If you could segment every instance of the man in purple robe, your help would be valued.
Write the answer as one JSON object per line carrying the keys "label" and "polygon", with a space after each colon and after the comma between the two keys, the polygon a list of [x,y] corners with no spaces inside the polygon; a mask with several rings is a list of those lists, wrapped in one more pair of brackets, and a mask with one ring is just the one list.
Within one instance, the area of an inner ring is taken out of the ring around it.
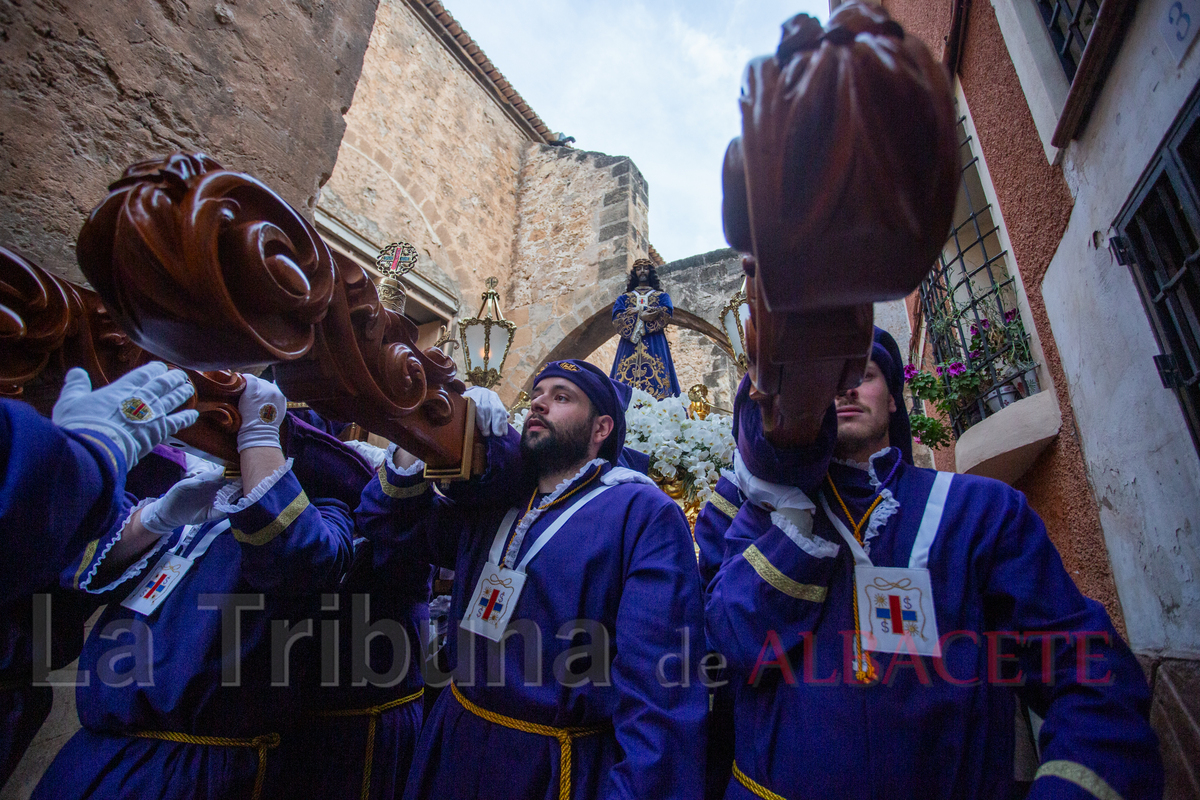
{"label": "man in purple robe", "polygon": [[734,691],[734,761],[726,798],[778,797],[1007,798],[1013,795],[1014,711],[1018,696],[1044,719],[1039,735],[1040,763],[1029,798],[1154,798],[1162,795],[1163,779],[1156,739],[1147,722],[1150,695],[1139,666],[1098,603],[1080,595],[1025,497],[999,481],[915,468],[901,390],[901,359],[892,338],[878,329],[863,385],[838,397],[817,444],[794,452],[775,448],[765,438],[760,414],[743,382],[735,408],[738,451],[734,470],[742,504],[726,530],[724,560],[711,584],[706,613],[709,642],[726,657]]}
{"label": "man in purple robe", "polygon": [[450,635],[452,679],[425,722],[405,797],[447,800],[474,798],[700,798],[702,788],[707,694],[689,654],[701,647],[700,591],[690,534],[681,510],[643,475],[615,466],[624,438],[624,412],[607,375],[586,362],[569,360],[549,363],[536,377],[530,414],[515,455],[515,431],[488,438],[488,471],[477,486],[453,487],[454,501],[433,492],[413,457],[397,449],[365,492],[356,517],[361,530],[376,542],[391,538],[413,558],[456,570],[450,619],[461,620],[457,636]]}

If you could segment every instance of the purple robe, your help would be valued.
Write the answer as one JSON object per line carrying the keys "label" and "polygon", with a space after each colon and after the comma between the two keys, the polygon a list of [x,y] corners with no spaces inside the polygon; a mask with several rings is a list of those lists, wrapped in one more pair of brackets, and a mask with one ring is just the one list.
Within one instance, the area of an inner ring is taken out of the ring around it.
{"label": "purple robe", "polygon": [[[656,487],[631,482],[614,485],[570,519],[529,564],[526,581],[504,646],[456,627],[475,597],[473,591],[510,502],[525,508],[535,486],[518,480],[503,486],[503,504],[479,487],[458,490],[456,503],[434,493],[418,475],[404,476],[389,467],[367,487],[356,516],[360,529],[377,543],[389,538],[416,558],[456,570],[449,641],[454,688],[442,692],[423,728],[405,797],[450,800],[504,797],[557,799],[560,785],[560,747],[555,737],[513,729],[474,714],[455,695],[455,689],[471,704],[511,719],[556,728],[595,728],[572,743],[573,798],[701,797],[708,692],[696,677],[703,646],[700,592],[691,537],[681,510]],[[517,553],[520,558],[570,504],[552,507],[532,525]],[[516,433],[489,439],[488,466],[498,463],[497,452],[514,453]],[[607,463],[578,478],[576,485],[597,483],[612,468]],[[686,636],[690,659],[681,658]]]}
{"label": "purple robe", "polygon": [[[880,681],[866,687],[856,682],[850,662],[855,625],[852,615],[853,557],[824,512],[817,509],[810,534],[778,527],[779,518],[747,501],[726,533],[726,557],[712,585],[706,613],[710,641],[727,657],[735,691],[735,779],[729,782],[727,798],[755,797],[738,775],[786,798],[1006,798],[1013,782],[1014,710],[1017,694],[1045,719],[1040,735],[1042,765],[1029,796],[1086,798],[1106,786],[1126,799],[1161,797],[1163,776],[1155,736],[1147,722],[1150,696],[1141,669],[1098,603],[1079,594],[1040,522],[1020,493],[994,480],[955,474],[928,560],[937,627],[942,636],[942,657],[874,653]],[[876,567],[907,567],[936,473],[904,464],[895,447],[873,459],[872,472],[834,463],[828,470],[856,520],[877,492],[885,497],[866,526],[865,544]]]}

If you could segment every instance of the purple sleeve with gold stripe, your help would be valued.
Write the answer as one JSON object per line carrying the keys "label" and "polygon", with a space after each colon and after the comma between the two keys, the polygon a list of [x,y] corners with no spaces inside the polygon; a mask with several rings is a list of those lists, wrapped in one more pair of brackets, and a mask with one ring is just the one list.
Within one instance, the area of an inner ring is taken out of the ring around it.
{"label": "purple sleeve with gold stripe", "polygon": [[84,430],[65,432],[28,405],[18,401],[0,400],[0,535],[6,555],[0,564],[0,606],[52,583],[61,571],[118,524],[128,507],[124,491],[126,465],[119,449],[103,435]]}
{"label": "purple sleeve with gold stripe", "polygon": [[243,578],[257,589],[267,592],[307,593],[335,590],[352,557],[353,522],[349,509],[340,501],[329,498],[310,499],[293,473],[288,470],[254,505],[230,515],[231,533],[242,546]]}
{"label": "purple sleeve with gold stripe", "polygon": [[461,525],[450,501],[438,495],[420,473],[410,476],[401,475],[385,463],[365,488],[354,517],[359,534],[374,541],[376,563],[386,563],[395,552],[402,552],[415,561],[453,568]]}

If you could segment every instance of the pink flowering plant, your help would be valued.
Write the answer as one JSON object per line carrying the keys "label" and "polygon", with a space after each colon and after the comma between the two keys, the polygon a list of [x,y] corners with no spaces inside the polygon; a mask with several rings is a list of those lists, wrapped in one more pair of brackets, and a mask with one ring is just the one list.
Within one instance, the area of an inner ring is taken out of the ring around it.
{"label": "pink flowering plant", "polygon": [[[955,360],[936,364],[932,373],[918,368],[911,364],[906,366],[904,371],[905,379],[914,397],[932,403],[946,418],[951,418],[961,409],[976,400],[980,394],[983,378],[977,366],[982,354],[974,356],[975,350],[964,360]],[[951,444],[953,436],[945,424],[935,417],[923,415],[914,415],[911,420],[914,436],[917,441],[935,449]]]}

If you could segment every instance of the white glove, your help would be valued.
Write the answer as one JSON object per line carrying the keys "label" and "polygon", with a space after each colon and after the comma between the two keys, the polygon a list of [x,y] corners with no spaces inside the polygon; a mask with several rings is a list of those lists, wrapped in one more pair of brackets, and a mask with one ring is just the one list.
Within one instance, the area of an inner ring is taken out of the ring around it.
{"label": "white glove", "polygon": [[286,411],[286,398],[275,384],[249,375],[245,375],[247,386],[239,400],[238,409],[243,421],[237,435],[237,448],[239,452],[251,447],[280,447],[280,427]]}
{"label": "white glove", "polygon": [[361,456],[377,471],[387,458],[387,450],[361,441],[351,440],[343,442],[346,446],[358,453]]}
{"label": "white glove", "polygon": [[198,421],[199,411],[191,410],[170,413],[194,393],[194,388],[182,370],[170,370],[161,362],[153,362],[130,372],[107,386],[93,391],[88,373],[81,368],[73,368],[67,373],[65,383],[52,412],[52,422],[67,430],[84,429],[94,430],[110,438],[124,452],[127,468],[131,468],[163,440]]}
{"label": "white glove", "polygon": [[185,471],[183,477],[190,478],[210,471],[216,467],[221,466],[212,461],[198,457],[189,452],[184,452],[185,462]]}
{"label": "white glove", "polygon": [[464,396],[470,398],[475,402],[477,426],[485,438],[492,435],[501,436],[507,433],[509,413],[497,394],[489,389],[474,386],[469,388],[464,392]]}
{"label": "white glove", "polygon": [[143,527],[155,535],[164,536],[185,525],[197,525],[222,519],[227,515],[213,507],[216,495],[225,483],[223,468],[218,468],[179,481],[158,499],[142,507],[140,520]]}

